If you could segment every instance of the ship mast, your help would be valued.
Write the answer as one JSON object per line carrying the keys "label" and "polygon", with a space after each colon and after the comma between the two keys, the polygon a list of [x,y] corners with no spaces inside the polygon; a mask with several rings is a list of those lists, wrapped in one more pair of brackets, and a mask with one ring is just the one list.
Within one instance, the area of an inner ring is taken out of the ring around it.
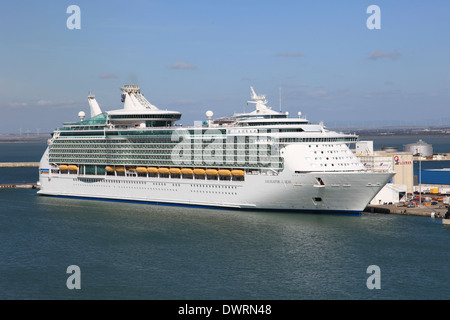
{"label": "ship mast", "polygon": [[246,102],[249,103],[255,104],[256,110],[257,113],[261,113],[266,112],[270,110],[270,108],[265,105],[269,102],[265,99],[265,95],[257,95],[255,92],[253,87],[251,86],[250,88],[252,93],[251,98],[254,100],[248,101]]}

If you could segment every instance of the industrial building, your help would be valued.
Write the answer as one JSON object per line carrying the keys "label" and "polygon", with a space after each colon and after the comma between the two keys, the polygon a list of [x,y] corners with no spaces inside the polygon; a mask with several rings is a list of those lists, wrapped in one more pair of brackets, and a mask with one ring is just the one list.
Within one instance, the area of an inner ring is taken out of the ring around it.
{"label": "industrial building", "polygon": [[361,141],[356,143],[355,154],[359,158],[366,168],[373,171],[388,172],[395,172],[395,176],[393,178],[375,197],[370,204],[376,204],[397,203],[406,200],[407,193],[412,193],[414,189],[413,160],[413,154],[410,152],[401,152],[396,148],[384,148],[380,151],[373,151],[373,141]]}
{"label": "industrial building", "polygon": [[441,169],[428,169],[422,170],[420,183],[421,185],[419,189],[419,181],[420,180],[416,179],[417,183],[415,183],[414,191],[419,192],[434,194],[450,194],[450,168],[445,168]]}
{"label": "industrial building", "polygon": [[421,169],[418,176],[414,176],[414,161],[418,161],[420,166],[420,161],[427,161],[440,160],[440,155],[433,155],[433,149],[432,145],[420,140],[418,142],[404,145],[404,150],[400,151],[395,147],[383,147],[381,151],[373,151],[373,141],[361,141],[357,142],[354,151],[366,168],[373,171],[388,172],[395,172],[395,176],[374,198],[370,204],[382,204],[397,203],[405,201],[407,194],[417,193],[428,194],[450,194],[450,168],[434,169]]}

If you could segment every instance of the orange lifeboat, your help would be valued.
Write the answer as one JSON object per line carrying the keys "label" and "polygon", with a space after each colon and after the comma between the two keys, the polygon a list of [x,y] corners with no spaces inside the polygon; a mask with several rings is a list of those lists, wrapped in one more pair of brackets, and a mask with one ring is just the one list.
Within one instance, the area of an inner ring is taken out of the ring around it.
{"label": "orange lifeboat", "polygon": [[217,176],[218,175],[218,171],[215,169],[206,169],[206,171],[205,171],[207,175],[213,176]]}
{"label": "orange lifeboat", "polygon": [[231,171],[229,170],[222,169],[218,171],[218,174],[221,176],[231,176]]}
{"label": "orange lifeboat", "polygon": [[158,168],[154,167],[148,167],[147,170],[148,173],[152,173],[154,174],[158,173]]}
{"label": "orange lifeboat", "polygon": [[74,165],[69,165],[68,168],[69,171],[78,171],[78,166]]}
{"label": "orange lifeboat", "polygon": [[123,167],[116,167],[116,171],[119,172],[124,172],[125,170],[125,168]]}
{"label": "orange lifeboat", "polygon": [[147,173],[147,168],[145,167],[137,167],[136,170],[138,173]]}
{"label": "orange lifeboat", "polygon": [[205,175],[206,173],[204,169],[194,169],[193,172],[194,174],[199,175]]}
{"label": "orange lifeboat", "polygon": [[62,170],[68,170],[68,165],[59,165],[59,169]]}
{"label": "orange lifeboat", "polygon": [[234,169],[236,170],[232,170],[231,173],[234,176],[236,176],[241,177],[245,175],[245,174],[244,170],[240,170]]}
{"label": "orange lifeboat", "polygon": [[182,171],[178,168],[170,168],[169,171],[171,174],[180,174],[181,172]]}
{"label": "orange lifeboat", "polygon": [[191,175],[195,172],[191,169],[189,168],[183,168],[182,170],[181,168],[181,173],[185,175]]}
{"label": "orange lifeboat", "polygon": [[162,174],[166,174],[170,173],[169,169],[167,168],[160,168],[159,167],[158,172]]}
{"label": "orange lifeboat", "polygon": [[113,172],[114,170],[115,169],[111,166],[106,166],[105,169],[107,172]]}

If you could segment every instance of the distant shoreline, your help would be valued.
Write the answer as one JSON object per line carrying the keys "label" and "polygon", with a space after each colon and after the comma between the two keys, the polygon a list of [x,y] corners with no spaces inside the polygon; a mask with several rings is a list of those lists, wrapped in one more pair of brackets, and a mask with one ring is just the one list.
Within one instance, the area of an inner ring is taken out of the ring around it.
{"label": "distant shoreline", "polygon": [[44,139],[28,140],[4,140],[0,139],[0,143],[33,143],[37,142],[46,143],[48,139]]}
{"label": "distant shoreline", "polygon": [[23,135],[17,134],[0,134],[0,143],[24,143],[41,142],[45,142],[51,137],[51,133],[41,133],[39,134],[21,134]]}
{"label": "distant shoreline", "polygon": [[[397,138],[411,138],[415,137],[418,139],[424,139],[434,137],[450,138],[450,130],[448,133],[433,131],[406,131],[399,129],[398,130],[402,132],[395,132],[396,130],[389,131],[389,129],[385,130],[381,129],[369,129],[353,128],[329,128],[330,130],[338,132],[354,133],[361,139]],[[51,133],[44,133],[46,134],[32,135],[28,136],[11,134],[0,134],[0,143],[22,143],[45,142],[51,137]]]}
{"label": "distant shoreline", "polygon": [[361,138],[367,139],[386,138],[412,138],[416,137],[417,139],[436,138],[446,138],[446,137],[450,139],[450,134],[363,134],[355,133]]}

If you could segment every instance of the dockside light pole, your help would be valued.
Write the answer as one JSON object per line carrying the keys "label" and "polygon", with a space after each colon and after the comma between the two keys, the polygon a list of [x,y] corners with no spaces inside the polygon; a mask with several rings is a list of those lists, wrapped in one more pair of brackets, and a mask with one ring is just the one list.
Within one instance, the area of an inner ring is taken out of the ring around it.
{"label": "dockside light pole", "polygon": [[416,147],[416,154],[419,158],[419,207],[423,206],[422,205],[421,188],[421,157],[422,155]]}
{"label": "dockside light pole", "polygon": [[419,154],[419,201],[420,199],[419,203],[419,207],[423,206],[422,205],[421,188],[421,154]]}

